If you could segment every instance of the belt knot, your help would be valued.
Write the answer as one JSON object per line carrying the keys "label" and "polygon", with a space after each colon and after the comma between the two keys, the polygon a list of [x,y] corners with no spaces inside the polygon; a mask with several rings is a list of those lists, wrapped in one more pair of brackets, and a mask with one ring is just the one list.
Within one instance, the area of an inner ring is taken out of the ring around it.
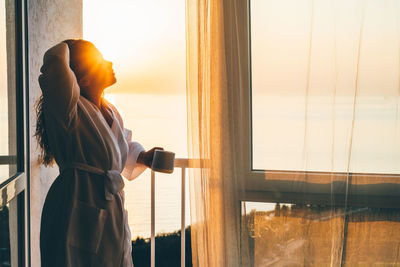
{"label": "belt knot", "polygon": [[83,163],[75,162],[69,162],[64,164],[60,169],[60,173],[62,173],[68,169],[77,169],[91,173],[102,175],[104,178],[104,188],[105,190],[104,195],[106,200],[113,200],[113,195],[117,193],[123,189],[124,183],[121,175],[118,170],[106,170]]}

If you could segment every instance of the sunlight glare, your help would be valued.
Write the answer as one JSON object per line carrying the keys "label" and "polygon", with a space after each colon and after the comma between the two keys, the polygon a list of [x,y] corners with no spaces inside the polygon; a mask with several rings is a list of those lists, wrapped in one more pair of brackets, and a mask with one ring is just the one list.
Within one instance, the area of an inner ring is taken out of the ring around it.
{"label": "sunlight glare", "polygon": [[115,96],[114,94],[106,93],[104,96],[105,99],[109,102],[115,106],[116,105],[116,101]]}
{"label": "sunlight glare", "polygon": [[83,25],[83,38],[93,42],[103,55],[106,60],[112,61],[118,83],[112,87],[112,92],[122,91],[127,92],[134,90],[135,93],[175,93],[184,91],[185,85],[181,78],[185,76],[185,49],[185,20],[184,3],[177,1],[148,0],[150,1],[122,0],[111,2],[107,0],[83,0],[83,12],[85,19]]}

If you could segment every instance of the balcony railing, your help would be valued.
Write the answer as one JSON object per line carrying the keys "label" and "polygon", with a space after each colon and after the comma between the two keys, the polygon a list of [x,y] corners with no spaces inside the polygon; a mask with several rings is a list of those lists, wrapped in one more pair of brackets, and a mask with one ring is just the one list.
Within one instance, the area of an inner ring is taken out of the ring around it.
{"label": "balcony railing", "polygon": [[[186,206],[185,200],[186,194],[185,190],[186,186],[186,169],[190,167],[191,168],[196,168],[200,167],[200,160],[194,159],[189,159],[177,158],[173,167],[181,169],[181,267],[185,266],[185,228],[186,224],[185,219],[185,210]],[[155,172],[151,170],[151,267],[155,267]],[[16,164],[16,156],[0,156],[0,165],[7,164]]]}
{"label": "balcony railing", "polygon": [[[196,159],[189,159],[177,158],[173,167],[181,169],[181,267],[185,267],[185,205],[185,199],[186,191],[185,193],[186,179],[186,169],[190,167],[191,168],[196,168],[200,167],[200,160]],[[151,267],[155,267],[155,172],[151,170]]]}

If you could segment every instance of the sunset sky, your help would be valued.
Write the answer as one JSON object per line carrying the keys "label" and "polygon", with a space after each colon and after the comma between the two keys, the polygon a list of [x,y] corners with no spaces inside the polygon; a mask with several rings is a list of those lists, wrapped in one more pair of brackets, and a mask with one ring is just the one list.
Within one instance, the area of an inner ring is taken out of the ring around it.
{"label": "sunset sky", "polygon": [[[335,76],[335,65],[341,89],[336,93],[345,95],[352,94],[356,64],[362,14],[364,9],[364,21],[362,37],[360,79],[361,95],[397,95],[398,51],[400,23],[396,15],[400,7],[398,1],[363,1],[328,0],[312,1],[285,0],[277,1],[252,0],[251,4],[252,26],[252,37],[253,90],[268,94],[303,95],[307,74],[307,61],[310,34],[311,10],[314,9],[314,19],[312,29],[312,47],[310,77],[312,81],[309,93],[319,95],[331,94]],[[159,94],[185,94],[185,0],[174,1],[154,0],[149,1],[123,0],[111,2],[106,0],[83,0],[83,28],[84,38],[92,41],[109,60],[113,61],[118,81],[107,93],[121,92]]]}
{"label": "sunset sky", "polygon": [[[315,1],[283,0],[251,0],[252,83],[252,89],[258,94],[266,94],[300,96],[305,95],[308,62],[310,64],[309,75],[309,95],[330,96],[336,87],[336,95],[353,96],[358,62],[359,61],[359,96],[399,96],[399,82],[398,78],[400,69],[399,61],[400,27],[400,1],[396,0],[379,1],[365,0],[321,0]],[[311,44],[311,55],[309,52]]]}
{"label": "sunset sky", "polygon": [[156,94],[185,94],[185,88],[185,0],[174,1],[156,0],[149,1],[123,0],[117,2],[106,0],[83,0],[83,34],[84,38],[94,43],[103,54],[105,58],[111,60],[114,64],[114,68],[118,82],[107,90],[106,93],[116,93],[120,92]]}

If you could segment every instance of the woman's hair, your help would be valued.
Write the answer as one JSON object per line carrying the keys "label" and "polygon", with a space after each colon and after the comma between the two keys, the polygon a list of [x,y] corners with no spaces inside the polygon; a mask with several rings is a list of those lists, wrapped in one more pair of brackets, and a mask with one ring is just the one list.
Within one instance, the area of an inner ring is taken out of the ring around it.
{"label": "woman's hair", "polygon": [[39,163],[46,165],[44,166],[53,165],[54,161],[54,158],[49,146],[48,141],[47,135],[45,129],[45,121],[43,109],[43,104],[44,100],[43,95],[41,95],[37,102],[35,106],[37,118],[35,134],[33,135],[36,137],[38,144],[40,147]]}
{"label": "woman's hair", "polygon": [[[42,94],[35,105],[37,120],[36,125],[35,136],[40,147],[39,163],[43,164],[46,166],[50,166],[54,164],[54,157],[50,149],[46,132],[46,129],[44,113],[44,99]],[[82,71],[81,72],[77,71],[77,66],[79,63],[78,57],[83,53],[87,52],[95,48],[91,42],[81,39],[69,39],[62,41],[67,44],[70,52],[70,67],[75,74],[78,82],[79,83],[80,79],[88,73]],[[86,97],[85,93],[85,89],[83,85],[79,84],[81,90],[81,95]]]}

